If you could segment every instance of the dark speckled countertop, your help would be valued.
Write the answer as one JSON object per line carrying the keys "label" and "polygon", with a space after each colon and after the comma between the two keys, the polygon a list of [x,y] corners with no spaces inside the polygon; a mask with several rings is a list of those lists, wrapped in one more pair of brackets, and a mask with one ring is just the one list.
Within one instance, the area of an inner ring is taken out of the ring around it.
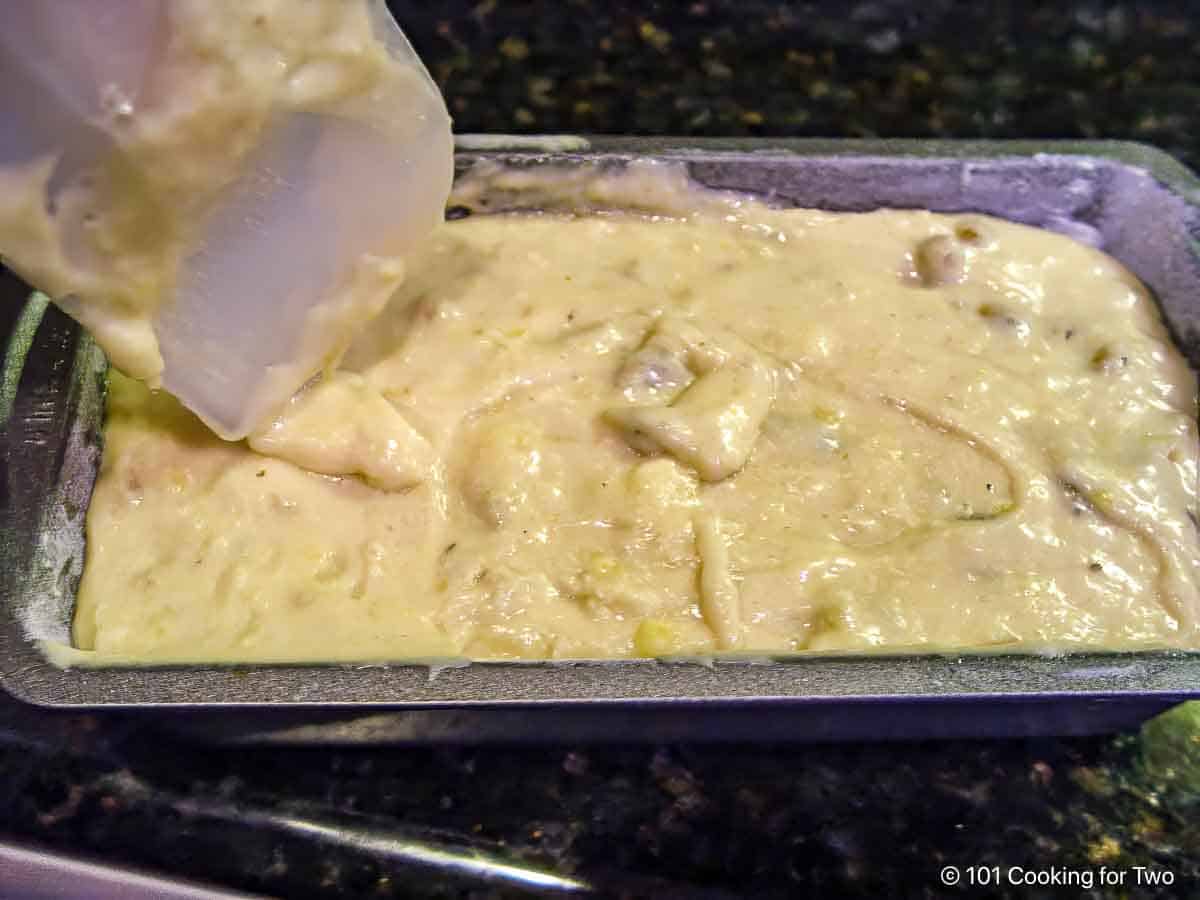
{"label": "dark speckled countertop", "polygon": [[[593,885],[601,896],[713,897],[1068,896],[1055,885],[1039,891],[1009,882],[1035,876],[1100,880],[1100,870],[1125,874],[1125,897],[1180,897],[1200,894],[1200,711],[1183,705],[1135,733],[1098,738],[923,742],[909,744],[590,746],[391,748],[209,748],[168,736],[131,714],[107,718],[0,711],[0,829],[49,844],[258,892],[304,897],[527,896],[518,886],[542,873]],[[433,853],[501,865],[502,887]],[[1002,890],[969,888],[970,866],[998,869]],[[351,840],[319,842],[312,823],[342,830]],[[951,892],[940,881],[944,866],[956,866],[964,883]],[[1137,884],[1139,869],[1171,884]]]}
{"label": "dark speckled countertop", "polygon": [[[1110,737],[847,745],[653,745],[456,748],[215,748],[163,733],[135,714],[63,716],[0,703],[0,831],[42,844],[275,895],[323,897],[506,896],[534,875],[589,883],[603,894],[630,896],[1200,896],[1200,712],[1185,706],[1135,732]],[[1200,6],[1193,2],[954,3],[949,0],[850,2],[513,2],[393,3],[404,26],[442,87],[462,132],[802,136],[1103,137],[1146,140],[1200,167]],[[999,887],[970,886],[968,866],[998,867]],[[356,844],[319,837],[314,822],[355,837]],[[1120,889],[1099,884],[1101,870],[1122,872]],[[939,872],[957,865],[962,882],[946,888]],[[1051,879],[1046,886],[1012,885],[1014,877]]]}
{"label": "dark speckled countertop", "polygon": [[1200,6],[1193,0],[1170,2],[976,2],[885,0],[786,3],[757,0],[513,2],[448,0],[425,4],[391,3],[444,92],[459,132],[880,137],[1117,138],[1150,142],[1200,167]]}

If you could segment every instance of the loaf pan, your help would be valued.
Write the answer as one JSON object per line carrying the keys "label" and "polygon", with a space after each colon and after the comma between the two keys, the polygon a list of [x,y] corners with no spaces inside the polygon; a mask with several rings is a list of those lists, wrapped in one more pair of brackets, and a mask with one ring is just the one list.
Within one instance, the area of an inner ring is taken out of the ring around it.
{"label": "loaf pan", "polygon": [[[8,276],[1,287],[0,324],[9,334],[0,384],[0,685],[19,700],[50,707],[144,707],[168,722],[231,740],[337,742],[502,739],[846,738],[1101,732],[1132,725],[1182,699],[1200,695],[1200,654],[1185,652],[1090,653],[1079,655],[839,655],[696,661],[346,665],[188,665],[147,668],[59,668],[42,655],[40,641],[66,641],[84,553],[84,520],[101,446],[105,360],[86,333]],[[509,166],[621,166],[638,157],[675,161],[699,184],[757,194],[771,204],[851,211],[884,207],[981,212],[1070,234],[1102,248],[1125,264],[1151,288],[1193,369],[1200,363],[1200,180],[1168,156],[1143,145],[1105,142],[1072,143],[542,138],[467,137],[459,140],[459,172],[485,160]]]}

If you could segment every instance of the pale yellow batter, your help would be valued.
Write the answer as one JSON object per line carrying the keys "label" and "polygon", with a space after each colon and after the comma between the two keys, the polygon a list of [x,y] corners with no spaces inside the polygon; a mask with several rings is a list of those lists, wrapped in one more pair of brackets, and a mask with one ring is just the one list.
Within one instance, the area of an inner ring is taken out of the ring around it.
{"label": "pale yellow batter", "polygon": [[985,217],[890,211],[859,215],[770,209],[748,202],[693,194],[686,216],[644,191],[641,213],[469,217],[439,230],[382,316],[324,379],[247,445],[222,443],[168,397],[114,374],[103,468],[89,512],[87,562],[75,620],[76,644],[101,659],[216,660],[595,657],[850,649],[1188,646],[1198,642],[1195,383],[1142,287],[1112,259],[1063,237]]}
{"label": "pale yellow batter", "polygon": [[[71,148],[54,146],[28,160],[0,164],[0,257],[11,268],[47,294],[91,331],[116,367],[155,386],[205,381],[206,371],[164,371],[164,346],[174,341],[178,368],[212,366],[218,357],[196,335],[195,312],[176,322],[181,273],[223,239],[220,229],[208,230],[260,149],[285,123],[315,116],[360,128],[361,135],[402,147],[419,144],[428,164],[434,203],[412,201],[415,208],[430,210],[428,228],[433,228],[453,172],[450,123],[434,85],[411,61],[397,57],[384,43],[367,0],[169,0],[154,17],[143,50],[148,60],[138,84],[96,86],[104,101],[86,120],[104,137],[98,157],[78,172],[58,170]],[[403,277],[402,234],[388,233],[354,246],[345,266],[332,274],[336,295],[301,310],[302,326],[297,343],[256,382],[241,385],[252,421],[278,406],[331,356],[336,357],[362,323],[378,312]],[[307,188],[316,201],[346,185],[318,182]],[[330,243],[354,230],[330,215]],[[340,145],[326,137],[307,164]],[[286,178],[272,170],[255,175],[261,182]],[[245,436],[244,427],[225,431],[225,437]],[[396,160],[397,169],[413,164],[412,158]]]}

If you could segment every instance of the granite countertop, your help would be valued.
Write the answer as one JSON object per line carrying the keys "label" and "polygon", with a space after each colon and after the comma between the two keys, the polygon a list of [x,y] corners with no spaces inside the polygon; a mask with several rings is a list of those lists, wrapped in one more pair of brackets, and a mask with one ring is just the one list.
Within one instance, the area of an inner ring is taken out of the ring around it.
{"label": "granite countertop", "polygon": [[392,0],[392,7],[443,89],[459,132],[524,133],[607,133],[728,136],[1072,138],[1114,138],[1149,142],[1200,169],[1200,11],[1193,4],[1173,2],[1071,2],[1052,4],[1024,0],[979,4],[939,0],[869,0],[865,2],[734,0],[663,2],[567,0],[560,4],[451,0],[426,6]]}
{"label": "granite countertop", "polygon": [[[506,896],[543,874],[543,892],[585,881],[606,894],[633,896],[1031,896],[1039,891],[1008,884],[1011,866],[1031,873],[1122,871],[1124,897],[1166,897],[1200,893],[1200,707],[1183,706],[1135,732],[1107,737],[837,745],[571,745],[416,748],[211,747],[162,730],[143,716],[52,713],[0,703],[0,833],[262,893],[312,897]],[[1105,137],[1147,141],[1200,168],[1200,13],[1179,3],[1113,2],[957,4],[948,0],[852,2],[514,2],[447,0],[438,4],[393,3],[408,33],[446,93],[459,132],[810,136]],[[941,885],[939,872],[945,866],[1000,866],[1000,889]],[[358,842],[320,838],[312,824],[327,824]],[[1139,883],[1135,865],[1157,874],[1158,884]],[[1063,896],[1053,883],[1040,896]]]}
{"label": "granite countertop", "polygon": [[[1123,873],[1128,898],[1193,895],[1200,880],[1200,705],[1186,704],[1129,734],[1108,737],[847,745],[715,744],[330,749],[210,747],[174,737],[137,716],[57,715],[0,707],[0,831],[257,892],[312,897],[527,896],[520,886],[548,873],[566,881],[531,892],[553,895],[571,880],[596,886],[602,896],[722,897],[855,896],[943,896],[942,867],[997,867],[1010,896],[1038,895],[1007,883],[1028,873]],[[483,860],[500,885],[463,869],[462,859]],[[347,837],[334,842],[315,839],[313,826],[343,829]],[[1137,883],[1139,866],[1161,884]]]}

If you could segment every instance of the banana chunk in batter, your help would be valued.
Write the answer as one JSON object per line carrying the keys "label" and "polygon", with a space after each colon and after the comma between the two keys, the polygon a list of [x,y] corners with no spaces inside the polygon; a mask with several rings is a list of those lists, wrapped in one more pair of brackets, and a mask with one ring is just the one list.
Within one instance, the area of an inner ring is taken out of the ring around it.
{"label": "banana chunk in batter", "polygon": [[[732,334],[718,343],[690,324],[670,321],[658,324],[646,345],[629,360],[622,377],[626,395],[652,394],[647,403],[608,410],[605,417],[622,431],[631,447],[647,454],[662,450],[691,466],[707,481],[720,481],[745,466],[774,398],[773,372],[756,353]],[[661,398],[669,401],[664,406],[654,402]]]}

